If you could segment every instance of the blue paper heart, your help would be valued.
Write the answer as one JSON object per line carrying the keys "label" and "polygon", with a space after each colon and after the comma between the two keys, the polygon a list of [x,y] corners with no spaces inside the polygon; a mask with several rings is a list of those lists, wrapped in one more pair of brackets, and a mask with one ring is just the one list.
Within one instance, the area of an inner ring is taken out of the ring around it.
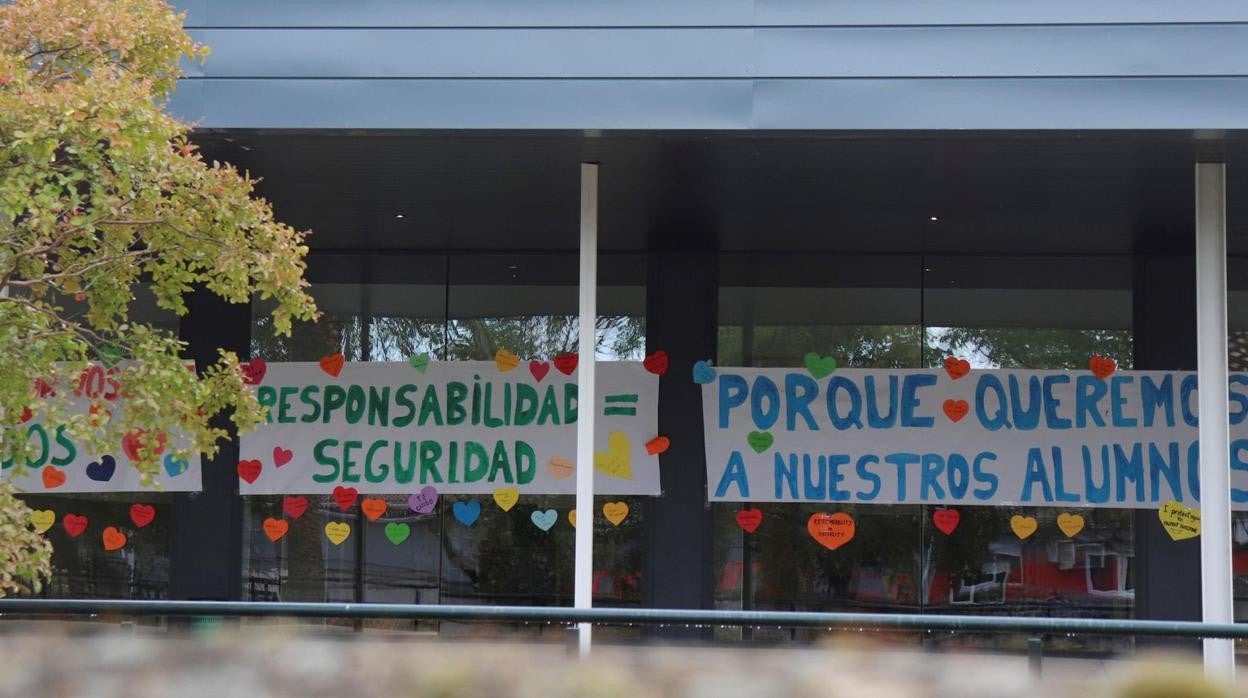
{"label": "blue paper heart", "polygon": [[698,384],[709,384],[716,378],[716,370],[707,361],[699,360],[693,366],[692,372],[694,382]]}
{"label": "blue paper heart", "polygon": [[453,504],[453,513],[456,519],[466,526],[471,526],[476,522],[480,515],[481,511],[481,505],[479,501],[473,500],[469,501],[458,501]]}
{"label": "blue paper heart", "polygon": [[558,515],[556,509],[549,509],[545,511],[536,510],[531,513],[531,519],[534,525],[544,531],[549,531],[557,521]]}
{"label": "blue paper heart", "polygon": [[188,461],[180,459],[176,459],[172,454],[166,454],[163,460],[164,468],[170,477],[175,477],[185,472],[189,467]]}
{"label": "blue paper heart", "polygon": [[93,461],[86,466],[85,472],[89,478],[96,481],[106,482],[112,479],[116,469],[116,460],[110,455],[105,455],[98,461]]}

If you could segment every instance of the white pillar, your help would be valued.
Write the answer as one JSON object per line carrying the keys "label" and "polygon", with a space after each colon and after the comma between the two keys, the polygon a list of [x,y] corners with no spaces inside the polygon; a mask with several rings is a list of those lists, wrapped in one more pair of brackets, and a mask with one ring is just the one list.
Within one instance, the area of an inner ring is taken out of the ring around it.
{"label": "white pillar", "polygon": [[[1201,525],[1202,618],[1205,623],[1233,623],[1229,480],[1229,432],[1226,258],[1225,163],[1197,163],[1195,172],[1196,207],[1197,346],[1198,350]],[[1234,644],[1230,639],[1204,639],[1204,659],[1207,676],[1228,680],[1234,678]]]}
{"label": "white pillar", "polygon": [[[596,398],[595,390],[596,317],[598,190],[598,163],[581,163],[580,227],[578,408],[576,474],[576,502],[577,520],[575,542],[574,608],[592,608],[593,536],[595,515],[593,502],[594,482],[593,452]],[[592,626],[587,622],[578,625],[579,652],[582,658],[590,652]]]}

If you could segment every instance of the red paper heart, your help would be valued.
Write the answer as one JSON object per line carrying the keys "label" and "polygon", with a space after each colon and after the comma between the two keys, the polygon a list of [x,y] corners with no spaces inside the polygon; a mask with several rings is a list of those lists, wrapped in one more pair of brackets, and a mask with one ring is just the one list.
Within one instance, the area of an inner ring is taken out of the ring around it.
{"label": "red paper heart", "polygon": [[739,510],[736,515],[736,521],[741,528],[748,533],[754,533],[760,525],[763,519],[763,513],[761,509],[753,508]]}
{"label": "red paper heart", "polygon": [[306,498],[302,496],[285,496],[283,500],[283,509],[284,513],[292,518],[297,519],[303,515],[308,506],[308,502]]}
{"label": "red paper heart", "polygon": [[1098,378],[1102,380],[1113,374],[1117,367],[1115,359],[1099,356],[1092,356],[1089,360],[1089,367],[1092,373]]}
{"label": "red paper heart", "polygon": [[950,420],[956,423],[965,417],[969,412],[969,403],[964,400],[956,400],[951,399],[943,401],[943,411]]}
{"label": "red paper heart", "polygon": [[154,451],[151,455],[160,456],[163,452],[167,442],[167,437],[164,432],[157,433],[154,439],[147,431],[142,429],[137,429],[129,432],[123,437],[122,446],[125,455],[132,461],[138,461],[140,448],[144,448],[150,451]]}
{"label": "red paper heart", "polygon": [[669,438],[665,436],[657,436],[646,443],[646,450],[648,454],[653,455],[664,453],[669,449],[671,443]]}
{"label": "red paper heart", "polygon": [[55,389],[49,382],[42,378],[37,378],[35,382],[34,391],[37,396],[41,398],[55,395]]}
{"label": "red paper heart", "polygon": [[358,496],[358,492],[355,488],[351,487],[336,486],[332,493],[332,497],[341,510],[346,511],[350,509],[354,504]]}
{"label": "red paper heart", "polygon": [[143,528],[153,521],[156,512],[154,506],[138,503],[131,505],[129,512],[130,518],[137,528]]}
{"label": "red paper heart", "polygon": [[273,459],[276,467],[280,467],[290,462],[293,457],[293,451],[276,446],[273,448]]}
{"label": "red paper heart", "polygon": [[553,362],[557,370],[566,375],[570,375],[575,371],[579,361],[579,356],[574,353],[562,353],[553,358]]}
{"label": "red paper heart", "polygon": [[543,361],[531,360],[529,364],[529,370],[535,379],[540,382],[548,373],[550,369],[550,363]]}
{"label": "red paper heart", "polygon": [[643,367],[649,372],[656,375],[663,376],[667,372],[669,365],[669,358],[667,352],[662,349],[648,356],[643,361]]}
{"label": "red paper heart", "polygon": [[42,481],[45,488],[50,489],[56,488],[64,484],[67,480],[65,473],[53,466],[49,465],[42,469]]}
{"label": "red paper heart", "polygon": [[937,529],[946,535],[951,535],[958,525],[960,520],[960,514],[958,510],[954,509],[938,509],[933,512],[932,517],[933,523]]}
{"label": "red paper heart", "polygon": [[947,373],[954,381],[968,374],[971,368],[968,360],[953,357],[947,357],[943,363]]}
{"label": "red paper heart", "polygon": [[19,423],[24,423],[30,420],[33,414],[29,407],[24,407],[20,417]]}
{"label": "red paper heart", "polygon": [[254,358],[248,362],[240,364],[243,380],[246,385],[259,385],[263,380],[267,371],[267,364],[262,358]]}
{"label": "red paper heart", "polygon": [[262,470],[262,463],[258,460],[241,460],[237,466],[237,472],[240,477],[249,484],[253,484],[258,478]]}
{"label": "red paper heart", "polygon": [[339,353],[335,353],[321,358],[318,363],[324,372],[334,377],[338,377],[342,370],[345,363],[345,358],[343,354]]}
{"label": "red paper heart", "polygon": [[68,513],[62,519],[63,527],[70,537],[77,537],[83,533],[88,525],[88,518],[84,516]]}

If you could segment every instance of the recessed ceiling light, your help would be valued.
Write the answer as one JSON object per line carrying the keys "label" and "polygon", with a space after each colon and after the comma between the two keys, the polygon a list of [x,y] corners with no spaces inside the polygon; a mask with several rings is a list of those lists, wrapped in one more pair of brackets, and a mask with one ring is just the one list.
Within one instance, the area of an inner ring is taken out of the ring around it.
{"label": "recessed ceiling light", "polygon": [[933,222],[937,222],[938,221],[938,217],[936,216],[930,216],[929,219],[929,221]]}
{"label": "recessed ceiling light", "polygon": [[404,218],[404,214],[399,213],[394,216],[397,219],[402,219]]}

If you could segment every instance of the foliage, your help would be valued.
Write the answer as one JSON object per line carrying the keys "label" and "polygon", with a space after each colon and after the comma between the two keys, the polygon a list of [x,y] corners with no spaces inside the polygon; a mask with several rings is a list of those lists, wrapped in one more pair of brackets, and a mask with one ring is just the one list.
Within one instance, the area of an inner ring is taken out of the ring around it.
{"label": "foliage", "polygon": [[8,592],[31,593],[38,592],[50,566],[52,549],[48,541],[32,527],[30,518],[31,512],[14,494],[12,483],[0,482],[0,598]]}
{"label": "foliage", "polygon": [[[63,425],[87,452],[115,451],[123,436],[139,437],[137,468],[149,484],[165,448],[181,457],[213,453],[226,432],[208,422],[215,414],[230,411],[234,425],[243,431],[258,425],[263,413],[242,380],[236,355],[226,351],[198,377],[179,357],[185,346],[172,335],[128,318],[134,285],[148,283],[160,309],[185,314],[185,293],[200,287],[231,302],[246,303],[256,294],[271,299],[275,331],[288,333],[293,319],[313,320],[317,312],[303,280],[306,235],[275,221],[267,202],[251,197],[255,181],[226,164],[205,162],[188,139],[189,127],[163,111],[168,97],[181,73],[180,60],[202,60],[208,53],[182,29],[182,18],[161,0],[22,0],[0,6],[0,348],[6,360],[0,364],[0,457],[22,463],[28,451],[25,422],[31,412],[47,425]],[[71,408],[75,380],[94,358],[108,365],[127,358],[113,373],[124,408],[114,413],[104,397],[92,397],[93,415]],[[20,507],[5,506],[6,522],[16,522]],[[39,385],[53,386],[54,394],[34,389]],[[168,434],[154,425],[177,425]]]}

